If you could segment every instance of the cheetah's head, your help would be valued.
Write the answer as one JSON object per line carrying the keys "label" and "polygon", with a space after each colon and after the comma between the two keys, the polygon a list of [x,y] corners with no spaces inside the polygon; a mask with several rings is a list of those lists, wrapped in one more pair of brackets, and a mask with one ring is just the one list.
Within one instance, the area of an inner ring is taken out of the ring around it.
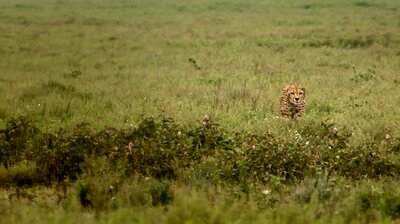
{"label": "cheetah's head", "polygon": [[303,103],[304,103],[305,99],[305,88],[300,86],[300,85],[299,85],[294,84],[290,85],[287,91],[288,91],[288,101],[293,104],[295,105],[299,105]]}

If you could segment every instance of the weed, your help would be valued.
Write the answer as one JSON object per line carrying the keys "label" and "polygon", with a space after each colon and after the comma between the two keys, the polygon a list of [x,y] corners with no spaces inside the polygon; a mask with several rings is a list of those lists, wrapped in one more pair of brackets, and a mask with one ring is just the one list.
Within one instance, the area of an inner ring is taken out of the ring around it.
{"label": "weed", "polygon": [[308,47],[318,48],[322,47],[341,48],[346,49],[365,48],[370,47],[374,44],[379,44],[384,46],[388,46],[391,41],[390,39],[386,38],[382,41],[381,38],[374,36],[356,36],[354,37],[347,38],[343,38],[331,39],[333,38],[319,39],[310,41],[306,41],[303,45],[303,46]]}
{"label": "weed", "polygon": [[354,5],[360,7],[372,7],[377,5],[375,4],[363,1],[357,1],[359,2],[355,2]]}
{"label": "weed", "polygon": [[196,60],[192,58],[190,58],[189,57],[188,62],[192,64],[195,69],[199,71],[203,74],[204,74],[204,71],[202,69],[198,64]]}
{"label": "weed", "polygon": [[65,73],[64,76],[64,78],[74,78],[74,79],[79,77],[83,74],[82,73],[80,69],[76,69],[69,73]]}
{"label": "weed", "polygon": [[150,185],[150,187],[149,191],[152,198],[152,205],[155,206],[162,205],[166,205],[171,203],[173,199],[173,193],[171,192],[169,184],[166,182],[154,182],[154,183]]}
{"label": "weed", "polygon": [[25,151],[31,143],[32,137],[38,133],[38,129],[34,125],[32,120],[26,117],[16,117],[18,118],[13,118],[8,121],[5,129],[0,131],[0,161],[3,165],[7,167],[15,163],[23,160],[26,155],[24,155]]}

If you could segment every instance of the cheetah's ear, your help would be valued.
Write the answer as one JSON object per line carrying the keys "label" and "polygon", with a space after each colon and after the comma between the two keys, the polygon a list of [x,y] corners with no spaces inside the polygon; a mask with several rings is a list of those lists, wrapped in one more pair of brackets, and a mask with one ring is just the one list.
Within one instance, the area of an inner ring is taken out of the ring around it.
{"label": "cheetah's ear", "polygon": [[303,91],[304,97],[306,94],[306,89],[303,87],[301,87],[301,90]]}

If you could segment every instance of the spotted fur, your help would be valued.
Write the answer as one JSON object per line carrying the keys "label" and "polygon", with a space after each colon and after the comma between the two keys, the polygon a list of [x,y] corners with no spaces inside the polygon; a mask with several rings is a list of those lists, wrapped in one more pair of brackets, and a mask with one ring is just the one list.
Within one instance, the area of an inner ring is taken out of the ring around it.
{"label": "spotted fur", "polygon": [[298,84],[287,84],[283,89],[280,96],[280,107],[281,115],[285,120],[294,119],[295,119],[302,116],[305,112],[306,94],[305,88]]}

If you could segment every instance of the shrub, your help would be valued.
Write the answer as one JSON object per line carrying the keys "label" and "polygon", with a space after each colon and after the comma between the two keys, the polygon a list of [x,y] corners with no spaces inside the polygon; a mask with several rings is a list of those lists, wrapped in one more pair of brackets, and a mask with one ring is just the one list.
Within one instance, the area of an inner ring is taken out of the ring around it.
{"label": "shrub", "polygon": [[395,139],[387,143],[366,142],[356,146],[349,144],[351,132],[342,127],[337,128],[329,122],[311,123],[301,127],[295,124],[287,126],[289,137],[283,138],[271,132],[267,132],[261,135],[247,132],[228,133],[220,126],[207,117],[196,127],[192,129],[183,128],[170,118],[160,117],[156,119],[151,117],[142,119],[136,128],[126,130],[110,128],[98,132],[85,123],[78,125],[69,133],[63,130],[53,133],[40,132],[26,117],[12,120],[1,134],[1,160],[5,166],[24,160],[29,160],[36,165],[38,179],[50,181],[62,181],[66,178],[74,180],[87,171],[82,170],[87,164],[87,158],[105,158],[111,169],[125,177],[136,175],[143,177],[152,177],[160,180],[175,179],[180,175],[186,175],[183,179],[189,182],[200,180],[215,184],[239,184],[244,192],[252,183],[268,183],[273,185],[278,179],[284,182],[291,183],[325,173],[329,179],[333,174],[353,179],[376,178],[399,175],[400,165],[396,156],[398,143]]}
{"label": "shrub", "polygon": [[32,137],[38,133],[38,129],[34,125],[32,120],[26,117],[22,117],[13,118],[8,121],[4,130],[0,130],[0,163],[7,167],[12,165],[24,159],[26,155],[24,155],[25,151],[30,143]]}

